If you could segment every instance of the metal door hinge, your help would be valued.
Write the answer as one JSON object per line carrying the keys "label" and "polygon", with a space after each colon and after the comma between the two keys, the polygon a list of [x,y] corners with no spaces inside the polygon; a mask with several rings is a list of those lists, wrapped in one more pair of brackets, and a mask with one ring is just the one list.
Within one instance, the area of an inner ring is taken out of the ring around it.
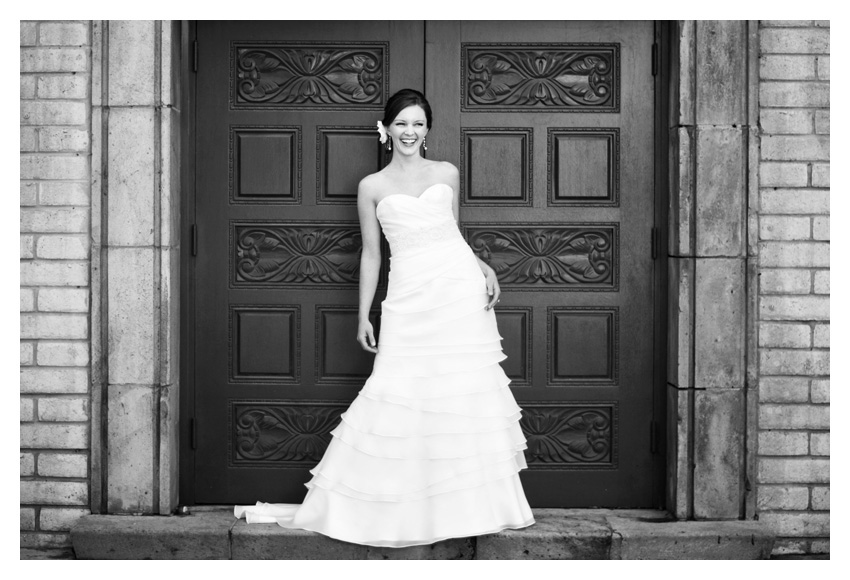
{"label": "metal door hinge", "polygon": [[651,454],[657,453],[658,449],[658,441],[657,426],[657,422],[653,420],[650,423],[650,450]]}
{"label": "metal door hinge", "polygon": [[197,228],[196,224],[192,224],[191,229],[191,252],[192,256],[197,256],[198,242]]}
{"label": "metal door hinge", "polygon": [[190,445],[192,450],[196,449],[197,441],[196,426],[196,422],[194,418],[190,418]]}
{"label": "metal door hinge", "polygon": [[653,43],[652,48],[652,76],[656,76],[658,71],[658,60],[659,56],[658,51],[658,43]]}
{"label": "metal door hinge", "polygon": [[198,41],[194,39],[193,44],[193,72],[197,72],[198,68]]}
{"label": "metal door hinge", "polygon": [[654,226],[651,230],[651,256],[653,260],[657,259],[658,255],[658,228]]}

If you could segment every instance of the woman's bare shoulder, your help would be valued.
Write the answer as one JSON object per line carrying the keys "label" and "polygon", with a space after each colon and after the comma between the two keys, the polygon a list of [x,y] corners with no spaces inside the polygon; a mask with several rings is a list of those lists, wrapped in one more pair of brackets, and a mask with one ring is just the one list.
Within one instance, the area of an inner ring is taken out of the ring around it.
{"label": "woman's bare shoulder", "polygon": [[446,179],[451,179],[459,174],[459,171],[455,165],[450,162],[446,161],[436,161],[433,167],[440,175]]}

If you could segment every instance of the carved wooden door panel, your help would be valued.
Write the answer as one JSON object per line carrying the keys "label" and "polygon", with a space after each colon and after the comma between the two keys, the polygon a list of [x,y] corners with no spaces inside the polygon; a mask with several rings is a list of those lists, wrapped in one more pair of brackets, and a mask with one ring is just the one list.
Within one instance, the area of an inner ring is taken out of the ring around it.
{"label": "carved wooden door panel", "polygon": [[[653,266],[650,243],[653,214],[654,85],[651,69],[652,23],[390,22],[198,22],[195,217],[198,251],[193,263],[192,402],[187,417],[193,424],[189,495],[195,503],[301,502],[310,470],[322,455],[338,418],[368,377],[374,360],[355,343],[360,239],[355,201],[357,181],[385,163],[374,128],[389,94],[403,87],[424,89],[435,111],[435,124],[429,136],[429,157],[457,162],[461,170],[461,227],[472,248],[498,271],[504,295],[496,312],[508,359],[503,364],[524,414],[521,424],[529,441],[528,468],[521,475],[531,506],[648,506],[654,504],[650,436],[653,402]],[[379,308],[385,293],[389,250],[384,242],[384,266],[374,304],[373,323],[380,334]]]}
{"label": "carved wooden door panel", "polygon": [[520,474],[531,506],[648,506],[654,503],[650,441],[653,402],[653,263],[651,248],[654,205],[654,86],[652,63],[654,28],[652,22],[543,22],[429,22],[426,28],[426,91],[438,117],[428,140],[435,158],[459,160],[461,172],[461,226],[474,251],[497,271],[504,295],[495,311],[508,358],[502,364],[512,380],[511,389],[524,411],[521,423],[530,446],[525,455],[530,468]]}
{"label": "carved wooden door panel", "polygon": [[[379,169],[384,162],[375,128],[389,94],[405,86],[423,88],[424,24],[419,22],[198,22],[196,216],[198,251],[195,259],[194,402],[194,500],[198,503],[301,501],[310,470],[325,451],[331,429],[369,375],[374,357],[356,344],[360,237],[356,206],[356,186],[361,177]],[[386,267],[374,302],[378,306],[385,295]]]}

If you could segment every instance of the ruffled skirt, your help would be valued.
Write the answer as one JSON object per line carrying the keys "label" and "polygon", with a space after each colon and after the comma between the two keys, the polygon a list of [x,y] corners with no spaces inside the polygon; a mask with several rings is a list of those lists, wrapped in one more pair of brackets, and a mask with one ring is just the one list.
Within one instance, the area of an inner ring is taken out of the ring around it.
{"label": "ruffled skirt", "polygon": [[311,530],[343,541],[376,546],[400,547],[427,544],[453,537],[467,537],[527,526],[535,523],[517,473],[527,467],[523,451],[528,445],[519,425],[521,411],[509,388],[510,380],[498,363],[505,359],[494,311],[484,309],[489,300],[483,275],[471,250],[459,236],[392,256],[387,298],[382,302],[382,321],[377,354],[372,373],[332,433],[331,443],[306,484],[308,491],[302,504],[272,504],[259,502],[254,506],[236,506],[234,513],[252,523],[275,523],[284,527]]}

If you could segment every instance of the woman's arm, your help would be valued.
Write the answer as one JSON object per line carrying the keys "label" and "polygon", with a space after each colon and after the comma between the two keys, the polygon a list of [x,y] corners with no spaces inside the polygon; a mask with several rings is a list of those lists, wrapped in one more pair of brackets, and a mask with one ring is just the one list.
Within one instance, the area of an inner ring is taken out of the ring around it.
{"label": "woman's arm", "polygon": [[376,344],[371,323],[369,321],[369,314],[374,298],[377,286],[381,260],[380,239],[380,225],[376,217],[374,196],[370,194],[368,186],[364,185],[365,178],[360,184],[358,188],[357,204],[360,224],[362,245],[359,275],[358,341],[364,349],[374,353],[378,351],[374,348]]}

